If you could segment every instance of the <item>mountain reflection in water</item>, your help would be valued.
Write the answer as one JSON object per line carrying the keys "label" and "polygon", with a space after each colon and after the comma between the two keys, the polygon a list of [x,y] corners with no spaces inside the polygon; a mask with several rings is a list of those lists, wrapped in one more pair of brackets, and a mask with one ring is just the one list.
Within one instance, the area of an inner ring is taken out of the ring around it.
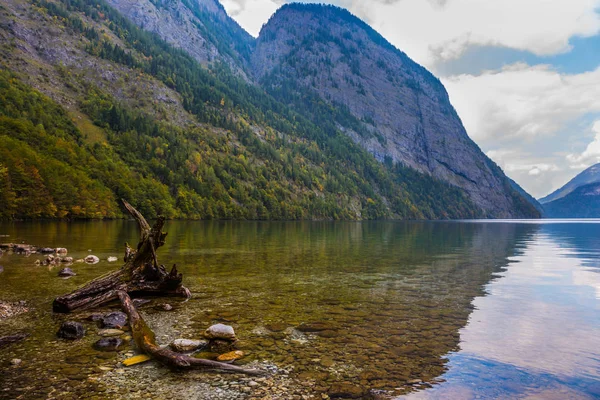
{"label": "mountain reflection in water", "polygon": [[525,247],[521,254],[511,259],[512,263],[499,279],[492,281],[486,288],[487,295],[473,300],[475,308],[466,327],[460,330],[460,351],[449,355],[449,371],[440,378],[446,381],[428,390],[402,397],[408,399],[493,398],[582,399],[600,398],[600,225],[594,221],[544,221],[538,225],[540,229],[524,243]]}

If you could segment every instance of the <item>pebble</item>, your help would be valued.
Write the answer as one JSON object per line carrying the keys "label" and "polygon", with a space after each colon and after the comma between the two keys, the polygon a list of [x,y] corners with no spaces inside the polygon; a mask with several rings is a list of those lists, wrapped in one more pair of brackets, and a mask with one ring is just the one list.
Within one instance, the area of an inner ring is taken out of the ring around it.
{"label": "pebble", "polygon": [[206,346],[209,342],[201,340],[179,339],[175,339],[170,345],[173,350],[177,352],[190,352]]}
{"label": "pebble", "polygon": [[217,324],[208,328],[205,332],[205,337],[209,339],[235,340],[236,338],[235,333],[233,327],[227,325],[221,324]]}
{"label": "pebble", "polygon": [[217,361],[227,362],[230,361],[230,362],[243,358],[246,354],[242,351],[236,350],[238,351],[234,351],[219,355],[217,358]]}
{"label": "pebble", "polygon": [[98,257],[94,255],[89,255],[85,257],[84,261],[89,264],[95,264],[99,262],[100,261]]}
{"label": "pebble", "polygon": [[64,268],[60,270],[58,274],[59,277],[67,277],[76,276],[76,273],[69,268]]}
{"label": "pebble", "polygon": [[111,256],[112,257],[108,257],[107,261],[110,262],[115,262],[119,259],[117,257]]}
{"label": "pebble", "polygon": [[116,329],[120,329],[124,327],[127,323],[128,318],[126,314],[122,312],[116,311],[118,312],[113,312],[103,315],[101,322],[101,327],[103,328]]}
{"label": "pebble", "polygon": [[119,336],[125,333],[123,330],[117,329],[103,329],[98,331],[98,335],[106,337],[113,336]]}
{"label": "pebble", "polygon": [[22,362],[22,360],[17,358],[13,359],[12,359],[10,363],[12,364],[10,365],[16,366],[20,365]]}
{"label": "pebble", "polygon": [[65,321],[60,327],[57,333],[57,336],[64,339],[72,340],[81,339],[85,334],[85,330],[82,324],[78,322],[72,321]]}

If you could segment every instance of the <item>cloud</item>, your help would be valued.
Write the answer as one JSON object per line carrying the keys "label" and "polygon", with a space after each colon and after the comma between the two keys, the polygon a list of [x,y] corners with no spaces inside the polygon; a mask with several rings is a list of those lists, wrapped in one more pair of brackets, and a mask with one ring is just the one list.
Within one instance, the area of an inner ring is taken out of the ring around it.
{"label": "cloud", "polygon": [[600,162],[600,119],[593,124],[592,130],[595,134],[594,140],[590,143],[588,145],[584,151],[580,154],[571,154],[567,155],[567,159],[572,163],[574,163],[573,167],[576,169],[588,167],[599,162]]}
{"label": "cloud", "polygon": [[[600,33],[600,16],[596,11],[600,6],[600,0],[563,0],[559,1],[537,0],[427,0],[331,0],[324,2],[344,7],[369,23],[389,40],[417,61],[432,69],[437,62],[459,57],[471,46],[498,46],[529,51],[537,55],[549,55],[565,52],[570,49],[569,39],[575,36],[588,37]],[[277,8],[288,1],[284,0],[221,0],[227,11],[246,29],[256,36],[262,25]]]}
{"label": "cloud", "polygon": [[229,15],[233,17],[239,24],[253,36],[257,36],[262,26],[279,7],[285,3],[285,0],[220,0]]}
{"label": "cloud", "polygon": [[586,37],[594,36],[600,32],[600,16],[597,11],[600,6],[600,0],[580,0],[558,1],[536,0],[460,0],[438,1],[407,0],[389,1],[340,0],[339,3],[370,23],[389,40],[417,61],[430,68],[434,67],[436,63],[460,57],[470,46],[496,46],[528,51],[537,55],[551,55],[570,51],[569,39],[575,36]]}
{"label": "cloud", "polygon": [[526,142],[552,138],[569,123],[588,113],[600,112],[600,67],[594,71],[574,75],[562,74],[545,65],[531,66],[524,64],[514,64],[497,71],[489,71],[479,75],[461,75],[442,79],[451,96],[451,100],[462,119],[471,137],[484,147],[488,147],[517,139]]}

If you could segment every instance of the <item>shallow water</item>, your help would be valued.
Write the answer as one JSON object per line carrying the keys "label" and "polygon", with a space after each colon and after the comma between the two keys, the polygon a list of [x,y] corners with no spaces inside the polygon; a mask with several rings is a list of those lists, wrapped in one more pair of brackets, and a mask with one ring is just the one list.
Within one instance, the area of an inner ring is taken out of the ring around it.
{"label": "shallow water", "polygon": [[[289,371],[294,394],[319,395],[344,382],[355,390],[387,397],[430,398],[596,398],[600,396],[600,226],[597,222],[363,222],[168,222],[167,244],[158,251],[160,263],[177,264],[195,297],[184,305],[173,299],[156,299],[142,310],[163,345],[178,337],[198,338],[203,330],[217,321],[233,325],[248,356],[240,364],[268,361]],[[69,248],[69,255],[79,259],[90,253],[103,259],[98,265],[73,264],[77,276],[67,280],[58,278],[56,269],[33,265],[38,256],[3,255],[0,259],[0,300],[27,300],[32,311],[0,322],[0,335],[25,330],[33,335],[25,342],[0,350],[0,398],[128,397],[96,379],[105,373],[98,366],[116,367],[123,355],[96,352],[90,345],[97,339],[95,326],[87,321],[88,335],[74,344],[57,340],[54,333],[66,316],[50,313],[52,299],[119,265],[105,261],[108,256],[121,256],[124,242],[137,242],[137,225],[129,221],[69,223],[47,222],[0,224],[0,234],[11,235],[1,241]],[[186,373],[163,370],[159,376],[165,383],[187,385]],[[153,306],[168,302],[176,307],[172,312],[157,311]],[[24,360],[18,368],[8,365],[12,357]],[[319,332],[299,332],[309,324]]]}

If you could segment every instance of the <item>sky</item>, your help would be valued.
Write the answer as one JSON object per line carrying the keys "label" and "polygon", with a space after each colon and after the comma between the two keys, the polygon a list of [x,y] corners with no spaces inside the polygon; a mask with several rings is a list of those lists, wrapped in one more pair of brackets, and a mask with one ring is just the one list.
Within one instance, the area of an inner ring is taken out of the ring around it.
{"label": "sky", "polygon": [[[468,133],[481,149],[532,195],[539,198],[559,188],[584,169],[600,161],[600,0],[333,0],[324,2],[346,8],[369,24],[398,48],[439,77],[446,87]],[[262,26],[286,0],[221,0],[228,13],[252,35],[257,36]]]}

